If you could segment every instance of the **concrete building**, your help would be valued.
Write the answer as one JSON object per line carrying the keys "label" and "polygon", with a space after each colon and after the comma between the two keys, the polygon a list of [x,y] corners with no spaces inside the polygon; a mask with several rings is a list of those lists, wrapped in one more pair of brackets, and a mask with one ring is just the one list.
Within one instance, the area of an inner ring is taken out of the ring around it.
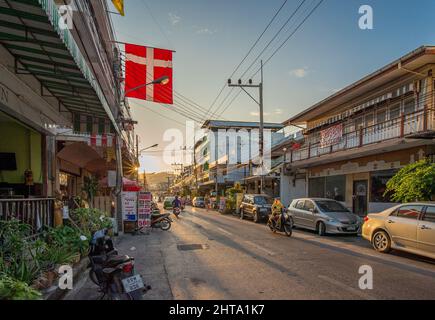
{"label": "concrete building", "polygon": [[[18,1],[0,1],[0,154],[2,158],[0,172],[0,219],[6,219],[13,216],[22,217],[24,207],[33,226],[52,223],[54,197],[56,192],[62,192],[68,198],[81,193],[84,177],[92,175],[115,184],[114,192],[122,187],[123,158],[128,159],[132,149],[131,130],[125,126],[130,118],[128,107],[122,104],[120,82],[121,73],[119,49],[114,41],[114,35],[106,2],[102,0],[71,2],[72,8],[65,6],[67,2],[50,0]],[[109,210],[113,211],[113,192]],[[63,15],[65,7],[70,15]]]}
{"label": "concrete building", "polygon": [[311,197],[330,197],[342,202],[356,213],[360,215],[379,211],[393,205],[388,195],[384,195],[386,182],[402,167],[425,157],[434,157],[435,147],[433,139],[435,135],[434,90],[435,47],[423,46],[358,81],[291,118],[283,124],[306,125],[304,144],[297,150],[289,150],[287,154],[288,170],[297,190],[302,190],[304,185],[302,177],[306,174],[305,194]]}

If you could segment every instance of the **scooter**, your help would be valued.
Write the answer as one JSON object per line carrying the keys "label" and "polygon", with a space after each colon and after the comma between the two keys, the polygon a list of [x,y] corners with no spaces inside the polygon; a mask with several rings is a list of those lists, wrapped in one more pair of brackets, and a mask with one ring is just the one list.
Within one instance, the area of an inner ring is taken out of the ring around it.
{"label": "scooter", "polygon": [[105,235],[101,237],[102,232],[100,231],[94,235],[91,245],[91,250],[89,255],[90,265],[89,277],[95,284],[99,286],[99,289],[103,294],[100,299],[102,299],[106,296],[111,300],[143,300],[143,294],[150,290],[151,286],[145,286],[141,275],[135,273],[134,266],[134,258],[126,255],[119,255],[114,247],[110,238]]}
{"label": "scooter", "polygon": [[293,224],[291,217],[285,212],[281,212],[283,213],[277,218],[282,220],[278,229],[277,223],[277,219],[271,216],[268,221],[267,225],[271,230],[273,232],[284,232],[289,238],[292,234]]}
{"label": "scooter", "polygon": [[173,213],[178,219],[181,212],[181,209],[179,207],[175,207],[174,209],[173,207]]}
{"label": "scooter", "polygon": [[158,213],[156,214],[153,213],[152,217],[151,218],[151,227],[154,228],[159,228],[165,231],[168,231],[171,227],[172,220],[169,213],[163,214]]}

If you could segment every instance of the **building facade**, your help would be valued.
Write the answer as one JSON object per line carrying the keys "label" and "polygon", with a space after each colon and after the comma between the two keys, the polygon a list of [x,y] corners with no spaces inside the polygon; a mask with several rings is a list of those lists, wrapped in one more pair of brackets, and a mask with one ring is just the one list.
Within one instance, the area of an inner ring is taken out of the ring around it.
{"label": "building facade", "polygon": [[377,212],[393,205],[388,194],[385,194],[386,182],[402,167],[425,157],[432,157],[435,151],[433,139],[435,135],[434,88],[433,70],[435,66],[435,47],[424,46],[419,48],[320,102],[286,121],[286,125],[306,125],[304,144],[296,150],[289,150],[287,154],[287,170],[295,186],[304,187],[303,178],[305,175],[305,195],[312,197],[323,197],[332,198],[342,202],[356,213],[363,216],[370,212]]}
{"label": "building facade", "polygon": [[[20,218],[23,212],[21,208],[28,208],[33,225],[38,220],[49,224],[52,219],[54,197],[60,193],[70,198],[81,193],[85,177],[91,176],[109,181],[115,181],[109,211],[115,216],[113,209],[116,190],[120,191],[122,180],[122,154],[130,154],[129,132],[125,131],[124,120],[129,118],[129,111],[122,103],[120,55],[115,39],[106,2],[102,0],[70,2],[72,15],[65,17],[62,12],[67,2],[50,0],[16,1],[0,1],[0,124],[0,154],[2,158],[0,172],[0,219],[8,219],[14,216]],[[115,176],[107,177],[115,171]]]}

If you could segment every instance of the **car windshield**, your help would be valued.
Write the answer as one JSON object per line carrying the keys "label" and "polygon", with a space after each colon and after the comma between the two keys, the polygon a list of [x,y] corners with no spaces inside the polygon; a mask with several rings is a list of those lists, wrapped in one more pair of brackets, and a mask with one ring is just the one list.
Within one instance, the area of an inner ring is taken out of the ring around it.
{"label": "car windshield", "polygon": [[272,203],[272,199],[268,197],[260,196],[256,196],[254,199],[254,203],[260,205],[270,204]]}
{"label": "car windshield", "polygon": [[196,201],[204,201],[204,198],[202,197],[198,197],[197,196]]}
{"label": "car windshield", "polygon": [[322,200],[320,201],[315,201],[319,208],[324,212],[349,212],[349,210],[340,203],[335,201]]}
{"label": "car windshield", "polygon": [[165,202],[169,202],[170,201],[171,202],[176,199],[174,198],[176,197],[167,197],[166,199],[165,197]]}

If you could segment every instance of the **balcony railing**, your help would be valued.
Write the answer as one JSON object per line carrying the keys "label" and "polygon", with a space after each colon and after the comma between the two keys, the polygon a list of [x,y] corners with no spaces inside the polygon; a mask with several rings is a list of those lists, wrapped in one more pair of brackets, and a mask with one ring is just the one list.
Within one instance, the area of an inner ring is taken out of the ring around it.
{"label": "balcony railing", "polygon": [[429,131],[435,129],[435,114],[433,110],[424,109],[419,111],[377,124],[355,131],[344,134],[340,142],[323,148],[319,142],[306,146],[298,150],[292,151],[290,161],[293,162],[310,159],[324,155],[365,146],[396,138],[402,138],[416,133]]}
{"label": "balcony railing", "polygon": [[35,234],[42,226],[53,226],[54,218],[54,198],[43,198],[41,199],[0,199],[0,220],[7,221],[14,219],[16,219],[22,222],[31,225]]}

